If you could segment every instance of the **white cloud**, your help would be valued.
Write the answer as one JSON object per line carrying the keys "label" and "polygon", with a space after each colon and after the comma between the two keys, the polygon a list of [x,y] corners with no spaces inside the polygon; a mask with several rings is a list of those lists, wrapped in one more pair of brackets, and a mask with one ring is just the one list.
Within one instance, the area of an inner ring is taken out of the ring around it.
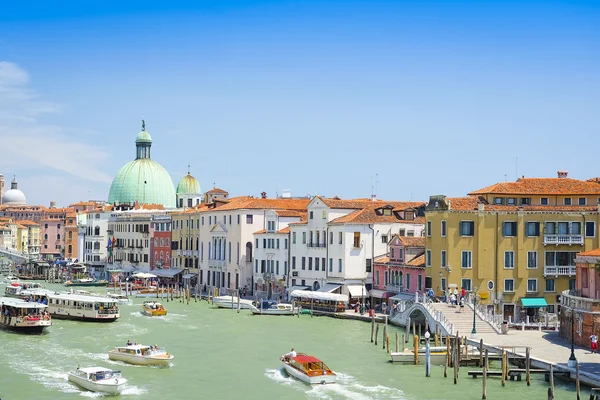
{"label": "white cloud", "polygon": [[0,151],[4,165],[11,167],[11,171],[3,171],[6,175],[19,174],[20,170],[37,170],[41,173],[51,169],[61,171],[78,178],[90,181],[106,183],[111,182],[111,177],[104,172],[103,168],[109,158],[109,152],[97,146],[85,143],[80,140],[81,132],[66,127],[46,124],[39,120],[43,114],[57,113],[64,109],[61,105],[42,100],[37,92],[31,87],[28,73],[15,64],[8,62],[0,62]]}

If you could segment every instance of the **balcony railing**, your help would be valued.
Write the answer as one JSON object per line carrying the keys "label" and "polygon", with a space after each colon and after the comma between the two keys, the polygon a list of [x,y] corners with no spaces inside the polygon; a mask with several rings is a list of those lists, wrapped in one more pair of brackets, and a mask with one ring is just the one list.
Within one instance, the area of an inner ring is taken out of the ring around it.
{"label": "balcony railing", "polygon": [[404,288],[403,285],[399,285],[389,284],[384,286],[386,287],[386,290],[393,292],[399,293],[403,291]]}
{"label": "balcony railing", "polygon": [[208,266],[211,267],[225,267],[226,265],[226,261],[224,260],[208,260]]}
{"label": "balcony railing", "polygon": [[593,312],[600,312],[600,299],[593,299],[589,298],[581,297],[579,291],[571,291],[567,290],[562,292],[561,299],[561,306],[577,310]]}
{"label": "balcony railing", "polygon": [[307,243],[307,247],[321,248],[325,248],[326,246],[326,244],[324,243]]}
{"label": "balcony railing", "polygon": [[557,234],[559,235],[544,235],[544,245],[552,244],[557,245],[583,245],[584,242],[583,235]]}
{"label": "balcony railing", "polygon": [[575,276],[576,274],[576,267],[574,266],[545,266],[544,269],[544,276]]}

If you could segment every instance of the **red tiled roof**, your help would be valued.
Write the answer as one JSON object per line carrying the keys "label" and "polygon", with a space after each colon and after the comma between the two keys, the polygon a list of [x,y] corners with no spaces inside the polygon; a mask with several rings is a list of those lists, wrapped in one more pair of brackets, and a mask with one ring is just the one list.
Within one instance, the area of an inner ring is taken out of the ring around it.
{"label": "red tiled roof", "polygon": [[424,267],[425,265],[425,255],[424,253],[414,258],[405,264],[408,266],[420,267]]}
{"label": "red tiled roof", "polygon": [[[566,206],[562,205],[558,206],[528,205],[519,206],[517,205],[504,205],[484,204],[484,210],[488,211],[547,211],[568,212],[573,211],[577,212],[586,211],[598,211],[598,206]],[[478,210],[478,205],[480,201],[477,196],[471,197],[450,198],[446,199],[449,204],[449,209],[457,211],[474,211]]]}
{"label": "red tiled roof", "polygon": [[401,223],[424,224],[425,220],[421,217],[416,217],[414,220],[400,219],[393,213],[390,215],[381,215],[377,214],[376,210],[387,204],[391,205],[396,210],[404,210],[408,208],[422,206],[426,203],[418,202],[386,202],[382,204],[378,204],[371,201],[370,203],[364,204],[364,207],[348,214],[330,221],[331,224],[345,223],[360,224],[387,223]]}
{"label": "red tiled roof", "polygon": [[264,229],[262,230],[260,230],[253,233],[254,234],[262,234],[266,233],[266,230]]}
{"label": "red tiled roof", "polygon": [[388,263],[390,261],[390,257],[386,255],[387,256],[382,256],[378,258],[376,258],[374,262],[377,263]]}
{"label": "red tiled roof", "polygon": [[578,256],[583,256],[596,257],[600,257],[600,247],[599,249],[595,249],[579,253]]}
{"label": "red tiled roof", "polygon": [[594,181],[585,181],[568,178],[520,178],[515,182],[502,182],[468,193],[470,195],[492,194],[519,195],[600,195],[600,185]]}
{"label": "red tiled roof", "polygon": [[405,247],[425,247],[425,238],[423,237],[398,236],[399,239]]}
{"label": "red tiled roof", "polygon": [[306,217],[307,211],[307,210],[303,209],[305,210],[279,210],[275,211],[279,217]]}
{"label": "red tiled roof", "polygon": [[[228,203],[214,209],[214,210],[224,211],[227,210],[251,209],[300,210],[305,210],[310,199],[270,199],[256,198],[248,196],[243,196],[241,197],[231,198]],[[211,211],[212,209],[207,209],[207,211]]]}
{"label": "red tiled roof", "polygon": [[228,192],[222,189],[218,188],[214,188],[206,192],[208,194],[224,194],[228,193]]}
{"label": "red tiled roof", "polygon": [[278,231],[277,233],[284,234],[286,234],[290,232],[290,230],[289,226],[287,227],[286,227]]}

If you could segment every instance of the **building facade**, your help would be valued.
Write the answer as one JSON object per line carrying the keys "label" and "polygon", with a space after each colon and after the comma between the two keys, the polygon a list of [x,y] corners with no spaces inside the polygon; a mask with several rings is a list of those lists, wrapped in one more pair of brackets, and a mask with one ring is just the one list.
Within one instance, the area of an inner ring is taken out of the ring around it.
{"label": "building facade", "polygon": [[167,269],[171,268],[171,215],[152,215],[151,227],[150,231],[151,235],[150,248],[150,263],[151,269]]}
{"label": "building facade", "polygon": [[451,285],[478,293],[482,303],[518,323],[525,316],[527,311],[521,302],[522,298],[543,298],[547,304],[547,312],[556,313],[561,291],[575,288],[575,257],[578,252],[599,247],[596,229],[599,219],[600,184],[590,181],[582,181],[568,178],[565,172],[560,172],[558,178],[522,178],[514,182],[504,182],[470,193],[468,198],[447,198],[443,196],[431,196],[426,209],[426,274],[432,277],[432,286],[438,296]]}

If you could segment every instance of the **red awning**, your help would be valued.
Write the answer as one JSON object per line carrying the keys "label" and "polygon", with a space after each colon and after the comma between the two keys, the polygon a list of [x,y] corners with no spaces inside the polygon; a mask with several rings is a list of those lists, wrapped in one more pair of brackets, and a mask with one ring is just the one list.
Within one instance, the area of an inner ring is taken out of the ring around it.
{"label": "red awning", "polygon": [[300,355],[302,356],[298,356],[294,357],[294,361],[295,361],[301,364],[308,363],[319,363],[322,361],[316,358],[317,357],[310,356]]}

